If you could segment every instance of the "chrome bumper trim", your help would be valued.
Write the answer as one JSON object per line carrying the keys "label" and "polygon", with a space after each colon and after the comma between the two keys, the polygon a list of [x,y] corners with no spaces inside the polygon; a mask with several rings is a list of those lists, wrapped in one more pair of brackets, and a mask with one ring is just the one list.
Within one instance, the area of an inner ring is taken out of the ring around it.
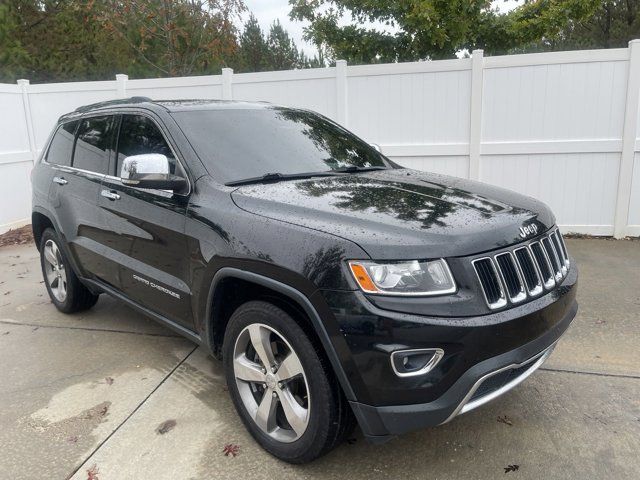
{"label": "chrome bumper trim", "polygon": [[[448,422],[458,415],[468,412],[489,402],[509,391],[521,383],[539,368],[551,354],[557,343],[555,343],[535,356],[519,364],[512,364],[487,374],[477,380],[473,386],[465,396],[453,413],[443,422],[443,424]],[[520,375],[507,383],[498,389],[472,401],[470,399],[483,382],[492,377],[507,370],[522,367],[530,364],[530,366]]]}

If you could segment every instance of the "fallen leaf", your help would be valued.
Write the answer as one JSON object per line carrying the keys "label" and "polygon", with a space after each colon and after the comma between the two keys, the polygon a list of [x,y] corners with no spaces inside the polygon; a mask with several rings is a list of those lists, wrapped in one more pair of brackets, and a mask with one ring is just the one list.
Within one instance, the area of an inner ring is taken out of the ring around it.
{"label": "fallen leaf", "polygon": [[513,424],[512,420],[506,415],[502,416],[498,416],[497,419],[497,420],[499,423],[503,423],[507,425],[512,426]]}
{"label": "fallen leaf", "polygon": [[508,467],[503,467],[505,472],[505,474],[510,472],[514,472],[518,470],[519,470],[519,465],[513,464],[511,465],[506,466]]}
{"label": "fallen leaf", "polygon": [[238,445],[232,444],[228,444],[224,446],[223,451],[224,455],[226,456],[230,456],[234,457],[238,455],[240,447]]}
{"label": "fallen leaf", "polygon": [[67,441],[70,443],[77,443],[78,439],[78,436],[72,436],[67,439]]}
{"label": "fallen leaf", "polygon": [[96,464],[95,463],[92,467],[87,470],[87,480],[99,480],[98,475],[99,471]]}
{"label": "fallen leaf", "polygon": [[114,383],[114,379],[111,377],[106,377],[105,380],[108,385],[112,385]]}
{"label": "fallen leaf", "polygon": [[156,430],[157,433],[162,435],[167,433],[173,429],[176,425],[177,424],[176,420],[172,419],[170,419],[163,422],[161,423]]}

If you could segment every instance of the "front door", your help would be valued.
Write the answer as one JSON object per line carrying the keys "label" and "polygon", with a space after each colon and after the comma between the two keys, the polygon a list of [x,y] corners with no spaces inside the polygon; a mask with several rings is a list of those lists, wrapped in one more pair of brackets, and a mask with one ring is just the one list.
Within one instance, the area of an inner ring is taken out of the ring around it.
{"label": "front door", "polygon": [[192,328],[191,293],[189,286],[188,252],[185,234],[185,218],[189,197],[189,189],[177,193],[151,189],[144,189],[123,185],[119,179],[123,159],[129,156],[152,153],[163,154],[169,159],[172,173],[187,177],[168,141],[156,121],[145,115],[122,114],[118,138],[116,143],[117,153],[113,172],[103,180],[99,201],[99,205],[110,229],[104,243],[114,250],[119,262],[119,288],[130,299],[148,309],[188,328]]}

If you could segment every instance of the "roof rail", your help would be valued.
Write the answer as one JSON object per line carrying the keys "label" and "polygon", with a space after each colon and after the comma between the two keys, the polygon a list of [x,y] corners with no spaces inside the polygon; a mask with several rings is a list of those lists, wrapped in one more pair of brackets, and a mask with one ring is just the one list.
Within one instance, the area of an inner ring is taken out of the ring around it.
{"label": "roof rail", "polygon": [[150,98],[142,96],[133,96],[133,97],[122,99],[112,100],[101,102],[91,104],[78,107],[75,111],[81,113],[87,112],[99,108],[106,107],[114,105],[119,105],[123,104],[138,103],[150,102],[154,101]]}

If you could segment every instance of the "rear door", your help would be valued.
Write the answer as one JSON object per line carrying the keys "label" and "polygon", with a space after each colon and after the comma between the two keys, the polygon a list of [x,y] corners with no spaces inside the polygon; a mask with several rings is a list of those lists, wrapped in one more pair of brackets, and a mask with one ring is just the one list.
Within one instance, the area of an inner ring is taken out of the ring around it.
{"label": "rear door", "polygon": [[[63,125],[53,139],[47,155],[47,162],[52,164],[54,171],[51,188],[49,193],[52,205],[62,233],[81,271],[81,275],[88,278],[98,278],[108,281],[111,273],[104,261],[99,236],[100,232],[103,227],[98,207],[98,198],[103,177],[108,172],[112,151],[111,147],[114,133],[114,120],[108,114],[83,118],[77,122],[77,127],[71,123]],[[70,163],[63,159],[69,157]]]}
{"label": "rear door", "polygon": [[104,180],[99,198],[99,204],[110,230],[104,234],[103,240],[113,252],[119,263],[119,287],[127,297],[146,308],[188,328],[192,327],[190,298],[187,238],[184,233],[186,209],[188,205],[190,189],[178,193],[124,186],[119,179],[122,162],[127,156],[151,153],[163,154],[169,159],[172,173],[188,178],[168,138],[168,132],[162,129],[160,122],[148,114],[121,114],[116,155],[113,170]]}

